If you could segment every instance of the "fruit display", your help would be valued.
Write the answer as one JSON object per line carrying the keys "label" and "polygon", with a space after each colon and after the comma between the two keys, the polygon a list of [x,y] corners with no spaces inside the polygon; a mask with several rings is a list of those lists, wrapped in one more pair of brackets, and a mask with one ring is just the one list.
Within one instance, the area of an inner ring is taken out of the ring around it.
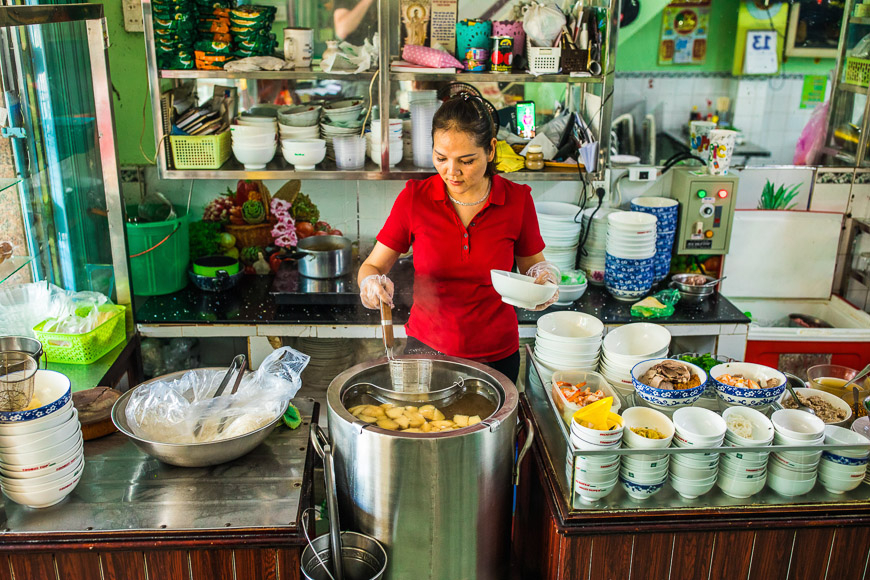
{"label": "fruit display", "polygon": [[266,218],[266,212],[265,207],[262,201],[249,200],[242,205],[242,215],[245,222],[249,224],[258,224],[263,222]]}

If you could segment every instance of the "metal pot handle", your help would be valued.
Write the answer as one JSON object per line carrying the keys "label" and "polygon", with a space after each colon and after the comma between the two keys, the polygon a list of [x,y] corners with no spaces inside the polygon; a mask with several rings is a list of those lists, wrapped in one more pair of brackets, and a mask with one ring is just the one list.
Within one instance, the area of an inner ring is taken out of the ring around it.
{"label": "metal pot handle", "polygon": [[332,557],[332,570],[336,580],[344,580],[343,568],[337,494],[334,459],[332,449],[326,434],[318,424],[313,424],[310,433],[312,445],[319,456],[323,458],[327,506],[329,521],[330,546]]}
{"label": "metal pot handle", "polygon": [[533,442],[535,434],[534,428],[530,419],[525,419],[525,424],[527,432],[527,436],[523,446],[519,451],[514,469],[513,485],[516,486],[519,484],[520,474],[520,469],[523,461]]}

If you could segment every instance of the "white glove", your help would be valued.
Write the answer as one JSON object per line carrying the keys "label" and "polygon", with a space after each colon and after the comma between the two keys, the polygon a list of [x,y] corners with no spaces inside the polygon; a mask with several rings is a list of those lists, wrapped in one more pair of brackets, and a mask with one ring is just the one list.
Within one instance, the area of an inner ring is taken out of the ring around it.
{"label": "white glove", "polygon": [[548,261],[541,261],[531,266],[525,274],[526,276],[535,277],[535,284],[544,284],[548,282],[554,284],[557,288],[553,296],[547,301],[536,306],[532,311],[540,311],[545,309],[558,300],[559,295],[558,286],[561,280],[561,272],[557,266]]}
{"label": "white glove", "polygon": [[369,275],[360,282],[360,296],[363,306],[369,309],[380,309],[381,302],[388,303],[392,309],[394,306],[393,302],[394,286],[393,282],[385,275]]}

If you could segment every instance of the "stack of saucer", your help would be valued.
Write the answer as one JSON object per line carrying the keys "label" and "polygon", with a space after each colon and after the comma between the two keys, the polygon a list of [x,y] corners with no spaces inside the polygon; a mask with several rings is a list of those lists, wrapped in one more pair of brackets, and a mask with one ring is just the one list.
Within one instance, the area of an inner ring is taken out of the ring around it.
{"label": "stack of saucer", "polygon": [[867,473],[868,456],[870,451],[867,447],[870,443],[864,436],[844,428],[828,425],[825,429],[825,445],[841,444],[866,446],[863,450],[847,449],[823,452],[819,468],[819,480],[828,492],[840,494],[858,487],[865,478]]}
{"label": "stack of saucer", "polygon": [[581,240],[585,240],[584,246],[580,249],[581,253],[579,264],[580,268],[586,271],[589,282],[596,285],[600,285],[604,283],[605,270],[606,238],[608,226],[608,215],[622,210],[612,208],[589,208],[582,213],[582,231]]}
{"label": "stack of saucer", "polygon": [[647,213],[653,215],[657,218],[656,244],[656,250],[654,266],[655,270],[654,281],[659,281],[667,277],[670,267],[679,211],[679,204],[676,200],[662,197],[638,197],[631,201],[631,211]]}
{"label": "stack of saucer", "polygon": [[[712,448],[721,446],[726,433],[726,424],[724,419],[713,411],[696,407],[684,407],[678,409],[673,416],[675,431],[673,446],[683,448],[701,447]],[[674,455],[671,460],[670,471],[672,480],[689,495],[699,496],[711,490],[717,479],[719,464],[719,454],[714,452],[684,453]]]}
{"label": "stack of saucer", "polygon": [[[819,451],[780,451],[772,453],[768,468],[768,484],[771,489],[784,496],[798,496],[809,492],[813,487],[817,478],[817,471],[822,453],[820,449]],[[825,439],[825,424],[821,419],[803,411],[795,409],[782,409],[772,413],[771,420],[775,430],[773,442],[777,445],[808,446],[822,445]]]}
{"label": "stack of saucer", "polygon": [[58,503],[73,491],[81,478],[84,465],[83,440],[77,413],[72,403],[70,380],[65,376],[54,371],[40,370],[36,372],[33,399],[28,410],[13,412],[0,412],[0,487],[6,496],[17,503],[35,508],[47,507]]}
{"label": "stack of saucer", "polygon": [[603,340],[599,371],[614,387],[623,399],[633,404],[635,391],[630,370],[637,364],[647,360],[666,357],[669,349],[671,338],[670,332],[661,325],[650,323],[640,322],[620,326],[609,332]]}
{"label": "stack of saucer", "polygon": [[[655,410],[639,407],[631,407],[622,413],[625,424],[623,439],[626,448],[655,450],[669,447],[674,434],[674,426],[668,417]],[[660,453],[651,452],[647,453],[622,456],[623,476],[636,486],[641,485],[650,485],[654,487],[644,494],[647,498],[662,488],[657,485],[663,475],[666,479],[670,456]],[[654,433],[662,438],[648,437],[643,434]]]}
{"label": "stack of saucer", "polygon": [[656,216],[639,212],[620,212],[608,215],[608,228],[606,238],[605,287],[618,300],[635,301],[647,294],[652,285],[655,271],[654,266],[656,247]]}
{"label": "stack of saucer", "polygon": [[[748,498],[764,489],[767,478],[767,467],[769,451],[745,452],[722,453],[717,485],[727,495],[737,498]],[[749,408],[729,407],[723,413],[727,429],[724,442],[725,447],[754,447],[767,448],[773,440],[774,430],[772,423],[762,412]]]}

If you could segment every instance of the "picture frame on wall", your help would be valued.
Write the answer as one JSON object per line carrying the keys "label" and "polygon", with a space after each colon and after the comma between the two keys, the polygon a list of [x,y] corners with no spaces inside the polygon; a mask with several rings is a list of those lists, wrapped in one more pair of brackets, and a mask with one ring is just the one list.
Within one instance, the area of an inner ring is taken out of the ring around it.
{"label": "picture frame on wall", "polygon": [[[784,51],[785,56],[809,58],[837,58],[838,50],[839,29],[843,16],[843,8],[833,6],[828,3],[821,5],[806,5],[796,2],[790,8]],[[825,37],[827,28],[832,28],[829,39]]]}

